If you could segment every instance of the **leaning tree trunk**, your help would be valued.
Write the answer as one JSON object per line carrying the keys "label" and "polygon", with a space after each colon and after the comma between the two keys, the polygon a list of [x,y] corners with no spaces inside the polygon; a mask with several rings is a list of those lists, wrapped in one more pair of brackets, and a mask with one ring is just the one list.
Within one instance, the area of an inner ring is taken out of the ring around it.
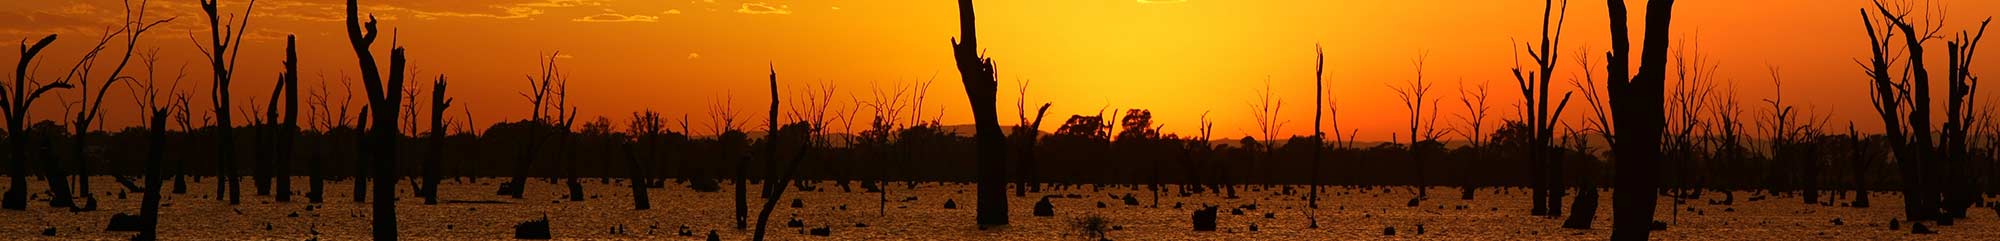
{"label": "leaning tree trunk", "polygon": [[[70,176],[61,168],[60,163],[54,155],[45,148],[50,148],[51,137],[42,137],[38,140],[45,144],[39,147],[42,155],[37,157],[43,164],[43,173],[52,194],[49,204],[53,207],[63,208],[63,207],[75,207],[72,190],[69,186],[67,179]],[[16,135],[36,135],[30,133],[20,132],[12,132]]]}
{"label": "leaning tree trunk", "polygon": [[954,54],[974,116],[977,130],[975,135],[978,145],[978,182],[977,222],[981,227],[1004,225],[1008,224],[1006,187],[1005,140],[997,121],[995,102],[997,89],[996,75],[993,60],[981,56],[976,34],[975,13],[971,0],[959,0],[959,8],[961,35],[962,41],[954,41]]}
{"label": "leaning tree trunk", "polygon": [[628,181],[631,185],[634,207],[635,210],[646,210],[650,209],[650,199],[645,180],[647,180],[642,174],[639,161],[634,150],[634,144],[626,142],[623,146],[628,166]]}
{"label": "leaning tree trunk", "polygon": [[1654,0],[1648,2],[1645,22],[1644,43],[1641,49],[1640,64],[1637,75],[1627,76],[1630,46],[1626,21],[1626,9],[1622,0],[1609,0],[1608,4],[1613,47],[1607,67],[1612,78],[1607,83],[1614,118],[1618,120],[1614,125],[1615,132],[1626,137],[1613,143],[1617,177],[1613,202],[1613,240],[1647,240],[1650,233],[1657,200],[1655,195],[1659,184],[1660,138],[1664,124],[1663,98],[1667,45],[1674,0]]}

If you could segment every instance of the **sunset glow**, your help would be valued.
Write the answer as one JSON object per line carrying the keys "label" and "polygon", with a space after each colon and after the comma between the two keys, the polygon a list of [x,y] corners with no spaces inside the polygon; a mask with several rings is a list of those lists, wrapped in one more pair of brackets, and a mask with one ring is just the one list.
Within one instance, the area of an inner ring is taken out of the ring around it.
{"label": "sunset glow", "polygon": [[[1218,137],[1234,138],[1256,132],[1247,104],[1267,78],[1283,98],[1284,135],[1305,135],[1311,132],[1313,45],[1325,46],[1330,91],[1340,104],[1340,127],[1361,130],[1360,140],[1386,140],[1405,121],[1406,111],[1387,86],[1416,77],[1412,61],[1427,54],[1425,78],[1436,83],[1446,120],[1465,109],[1457,100],[1459,82],[1490,84],[1496,117],[1513,119],[1520,96],[1509,70],[1517,61],[1532,66],[1518,47],[1538,36],[1540,1],[1080,1],[1036,0],[980,2],[981,44],[998,64],[1002,124],[1013,125],[1016,81],[1032,80],[1028,103],[1053,103],[1048,121],[1131,108],[1150,109],[1169,133],[1192,133],[1204,112],[1216,123]],[[450,1],[368,1],[361,10],[383,19],[385,36],[408,48],[417,80],[449,75],[459,107],[469,108],[477,128],[528,116],[523,75],[534,74],[537,57],[558,51],[583,120],[602,115],[619,121],[638,109],[658,109],[676,123],[686,114],[697,130],[705,130],[710,103],[730,97],[745,121],[761,119],[765,71],[774,66],[788,97],[801,94],[810,82],[839,86],[834,108],[844,109],[871,98],[871,88],[896,88],[931,80],[923,112],[947,125],[971,123],[947,42],[957,34],[955,4],[950,1],[648,1],[558,0]],[[1680,4],[1673,35],[1699,45],[1719,66],[1716,78],[1736,87],[1751,116],[1766,115],[1760,101],[1773,94],[1768,65],[1782,68],[1787,101],[1837,122],[1851,121],[1868,133],[1881,127],[1870,108],[1858,60],[1869,56],[1857,13],[1867,1],[1687,1]],[[235,88],[237,104],[268,98],[287,34],[299,35],[303,91],[313,92],[325,81],[338,100],[342,76],[357,76],[340,22],[342,2],[325,0],[269,0],[256,2]],[[32,71],[37,77],[60,75],[86,45],[119,21],[119,1],[0,1],[0,38],[28,41],[53,32],[62,36]],[[148,35],[140,48],[161,48],[161,77],[170,78],[186,63],[185,92],[206,93],[208,72],[190,37],[205,43],[208,29],[193,1],[155,1],[153,16],[180,18]],[[1562,56],[1600,58],[1608,46],[1603,1],[1570,2]],[[1949,1],[1945,30],[1976,28],[1979,19],[2000,14],[2000,1]],[[118,88],[107,101],[106,128],[115,129],[138,124],[129,93]],[[1564,82],[1582,71],[1566,59],[1558,69],[1556,92],[1572,89]],[[35,105],[37,119],[58,118],[62,104]],[[1979,55],[1972,70],[1993,70],[2000,61],[1992,55]],[[224,11],[240,15],[246,1],[223,1]],[[144,78],[145,68],[135,63],[126,73]],[[1571,110],[1563,119],[1578,119],[1588,112]],[[16,51],[5,51],[0,58],[17,59]],[[62,93],[65,102],[77,101],[73,93]]]}

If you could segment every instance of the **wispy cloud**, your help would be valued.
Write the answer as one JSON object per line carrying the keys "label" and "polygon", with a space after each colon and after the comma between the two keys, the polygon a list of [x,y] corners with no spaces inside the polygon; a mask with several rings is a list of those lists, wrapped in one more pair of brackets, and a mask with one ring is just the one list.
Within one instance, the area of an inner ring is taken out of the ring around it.
{"label": "wispy cloud", "polygon": [[789,5],[780,4],[773,6],[769,4],[761,2],[753,2],[751,3],[742,3],[740,8],[735,11],[739,13],[760,15],[765,14],[787,15],[792,13],[789,9]]}
{"label": "wispy cloud", "polygon": [[598,14],[572,19],[573,22],[656,22],[659,18],[656,16],[644,15],[626,15],[615,13],[602,13]]}
{"label": "wispy cloud", "polygon": [[671,9],[666,11],[662,13],[665,14],[683,14],[681,13],[683,12],[678,9]]}
{"label": "wispy cloud", "polygon": [[698,53],[694,53],[692,52],[688,54],[686,58],[689,59],[697,59],[701,57],[702,56]]}

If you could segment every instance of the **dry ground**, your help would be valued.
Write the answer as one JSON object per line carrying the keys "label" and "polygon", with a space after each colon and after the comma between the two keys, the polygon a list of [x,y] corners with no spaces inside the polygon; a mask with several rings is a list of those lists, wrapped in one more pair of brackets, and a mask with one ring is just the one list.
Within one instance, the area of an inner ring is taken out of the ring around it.
{"label": "dry ground", "polygon": [[[816,185],[824,191],[788,191],[771,218],[772,240],[1080,240],[1070,223],[1082,216],[1099,215],[1121,229],[1108,232],[1112,240],[1343,240],[1366,239],[1508,240],[1599,240],[1609,236],[1610,193],[1604,193],[1594,230],[1560,229],[1561,220],[1529,216],[1525,189],[1481,189],[1475,201],[1458,200],[1458,188],[1433,188],[1421,207],[1405,207],[1413,188],[1335,189],[1326,193],[1317,212],[1320,228],[1308,228],[1302,193],[1284,196],[1278,188],[1258,191],[1240,190],[1240,199],[1225,199],[1209,193],[1185,197],[1163,193],[1158,208],[1145,207],[1153,202],[1151,192],[1129,186],[1077,186],[1009,199],[1012,226],[980,231],[974,225],[973,185],[924,183],[912,191],[901,183],[890,185],[886,207],[879,207],[877,193],[842,192],[829,181]],[[445,201],[496,201],[504,203],[450,203],[423,206],[420,198],[410,197],[408,181],[399,186],[399,227],[405,240],[490,240],[511,238],[513,224],[547,215],[558,239],[696,240],[715,229],[724,240],[748,240],[751,231],[734,229],[732,192],[698,193],[680,186],[651,190],[654,210],[632,211],[629,188],[591,181],[587,186],[588,201],[566,202],[564,185],[535,180],[524,200],[491,195],[500,179],[482,179],[476,182],[441,184]],[[1692,199],[1675,214],[1672,200],[1662,198],[1658,219],[1676,223],[1653,237],[1668,240],[1750,240],[1801,239],[1878,240],[1925,239],[1970,240],[2000,238],[2000,214],[1982,207],[1955,226],[1938,228],[1942,235],[1912,235],[1906,221],[1902,230],[1889,230],[1886,222],[1901,215],[1900,198],[1892,193],[1873,194],[1874,207],[1865,209],[1801,204],[1797,197],[1775,197],[1769,200],[1749,202],[1750,192],[1739,192],[1737,205],[1722,206]],[[330,181],[327,201],[310,211],[302,195],[289,203],[277,203],[269,196],[255,196],[246,179],[243,205],[232,205],[213,199],[213,178],[197,184],[190,179],[188,194],[168,195],[163,204],[161,231],[162,240],[300,240],[316,236],[324,240],[366,240],[369,228],[369,205],[350,202],[351,183]],[[108,177],[96,177],[93,182],[100,198],[100,211],[77,213],[51,208],[39,199],[26,211],[0,211],[0,240],[121,240],[135,233],[101,231],[113,213],[136,213],[141,194],[132,192],[123,198],[105,191],[124,191]],[[1199,204],[1223,205],[1218,232],[1192,232],[1188,221]],[[1057,217],[1033,217],[1030,209],[1040,195],[1074,195],[1081,198],[1053,198]],[[831,237],[808,236],[783,224],[795,215],[810,227],[831,226]],[[1142,201],[1140,206],[1128,206],[1110,196],[1130,194]],[[1240,215],[1229,214],[1231,208],[1254,203],[1260,207]],[[752,225],[761,202],[752,192]],[[677,236],[682,225],[695,232],[696,236]],[[56,228],[58,237],[40,236],[45,228]],[[1384,227],[1396,227],[1398,236],[1383,236]],[[943,209],[946,200],[955,200],[960,209]],[[791,199],[803,200],[804,208],[789,208]],[[42,192],[46,184],[36,181],[31,192]],[[613,235],[612,228],[623,225],[629,232]],[[304,177],[293,182],[304,192]],[[1720,199],[1722,195],[1711,193],[1703,198]],[[1417,225],[1423,225],[1424,234],[1416,234]],[[1837,217],[1846,224],[1832,224]]]}

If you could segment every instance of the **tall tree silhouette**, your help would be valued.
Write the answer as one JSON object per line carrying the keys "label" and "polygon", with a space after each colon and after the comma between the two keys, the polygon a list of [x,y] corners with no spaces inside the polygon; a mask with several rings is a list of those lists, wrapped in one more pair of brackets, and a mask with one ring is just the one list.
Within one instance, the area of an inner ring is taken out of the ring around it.
{"label": "tall tree silhouette", "polygon": [[642,165],[638,158],[634,148],[646,148],[649,154],[655,155],[648,155],[649,161],[654,159],[658,148],[652,145],[659,142],[664,128],[664,123],[658,113],[649,109],[644,111],[632,113],[633,119],[628,126],[629,130],[635,137],[637,143],[625,143],[625,153],[628,159],[628,180],[631,184],[634,200],[635,210],[646,210],[651,208],[647,187],[642,180],[650,178],[644,175]]}
{"label": "tall tree silhouette", "polygon": [[444,151],[446,139],[446,128],[442,120],[444,111],[449,108],[454,100],[445,96],[449,81],[441,74],[434,82],[432,93],[431,121],[430,126],[428,156],[423,164],[423,187],[419,191],[425,200],[425,204],[437,204],[438,195],[438,185],[442,180],[442,164],[444,157]]}
{"label": "tall tree silhouette", "polygon": [[[1324,53],[1316,42],[1315,47],[1315,82],[1314,131],[1312,138],[1312,146],[1313,150],[1311,162],[1311,176],[1308,182],[1309,192],[1307,199],[1309,208],[1318,209],[1318,203],[1321,177],[1320,179],[1321,164],[1326,147],[1324,143],[1325,133],[1322,128],[1323,116],[1322,108],[1324,103],[1316,100],[1325,99],[1324,62]],[[1316,222],[1312,225],[1317,226]]]}
{"label": "tall tree silhouette", "polygon": [[[145,168],[145,195],[142,199],[140,215],[142,219],[140,233],[131,240],[156,240],[157,234],[159,208],[162,197],[160,193],[163,187],[162,164],[166,147],[166,120],[168,116],[168,108],[161,108],[156,104],[144,106],[152,111],[148,122],[150,127],[148,133],[147,139],[149,143]],[[145,98],[150,99],[156,98],[157,92],[150,92]]]}
{"label": "tall tree silhouette", "polygon": [[1483,81],[1468,89],[1462,79],[1459,84],[1460,101],[1468,111],[1461,114],[1456,114],[1467,126],[1466,131],[1460,134],[1467,139],[1468,146],[1474,153],[1474,159],[1464,160],[1466,164],[1462,167],[1465,171],[1460,174],[1461,184],[1461,200],[1474,200],[1478,186],[1473,180],[1474,167],[1479,165],[1471,163],[1489,161],[1490,156],[1483,134],[1483,124],[1486,119],[1489,108],[1488,101],[1488,81]]}
{"label": "tall tree silhouette", "polygon": [[[292,194],[290,178],[293,149],[294,144],[298,138],[299,134],[298,119],[299,115],[298,106],[298,81],[296,41],[296,37],[288,35],[287,40],[286,59],[283,63],[285,70],[281,75],[281,81],[284,88],[285,111],[284,118],[277,127],[279,129],[276,134],[277,139],[274,145],[276,184],[276,202],[290,202]],[[274,100],[280,96],[273,96]]]}
{"label": "tall tree silhouette", "polygon": [[369,117],[371,110],[370,105],[364,105],[359,108],[356,118],[356,123],[354,135],[354,148],[352,161],[353,165],[353,174],[351,175],[353,187],[351,196],[354,202],[361,203],[368,201],[368,180],[373,169],[369,168],[372,163],[368,161],[370,149],[368,144],[370,140],[366,136],[368,132],[368,126],[371,121]]}
{"label": "tall tree silhouette", "polygon": [[[1973,204],[1984,200],[1976,188],[1975,179],[1968,175],[1972,155],[1968,136],[1974,121],[1979,121],[1971,114],[1975,109],[1975,92],[1978,85],[1978,78],[1971,73],[1971,64],[1972,58],[1991,18],[1991,16],[1982,21],[1976,33],[1962,31],[1952,36],[1947,43],[1948,64],[1947,69],[1947,107],[1944,125],[1941,131],[1945,165],[1942,175],[1939,179],[1945,181],[1939,185],[1946,189],[1943,203],[1945,211],[1951,218],[1965,218],[1968,210]],[[1941,224],[1951,223],[1947,221]]]}
{"label": "tall tree silhouette", "polygon": [[977,39],[974,8],[971,0],[959,0],[959,9],[961,40],[953,40],[954,55],[974,114],[978,147],[978,183],[977,223],[982,227],[1008,224],[1006,192],[1005,138],[997,122],[997,111],[994,104],[997,90],[997,75],[993,61],[981,55]]}
{"label": "tall tree silhouette", "polygon": [[401,137],[400,130],[394,126],[400,113],[397,109],[401,100],[397,95],[404,88],[405,52],[402,47],[396,46],[392,36],[389,72],[385,81],[370,49],[380,31],[375,28],[377,23],[373,16],[364,24],[358,20],[358,5],[356,0],[347,0],[346,27],[348,38],[358,58],[364,85],[372,111],[372,122],[378,126],[369,130],[367,145],[373,164],[373,173],[376,181],[374,188],[372,236],[374,240],[394,240],[398,238],[395,204],[397,141]]}
{"label": "tall tree silhouette", "polygon": [[[766,178],[763,185],[776,187],[767,189],[771,191],[765,201],[759,215],[754,233],[753,240],[764,240],[769,218],[786,189],[794,180],[800,166],[812,146],[811,123],[799,123],[795,125],[808,129],[799,133],[802,138],[798,151],[794,152],[793,159],[787,166],[782,173],[774,173]],[[779,99],[778,95],[777,76],[773,66],[769,76],[771,100],[772,99],[768,114],[770,127],[767,131],[765,142],[765,157],[774,159],[778,158],[778,151],[777,146],[781,143],[779,139],[781,130],[790,128],[781,128],[778,122]],[[738,183],[739,187],[744,183]],[[1004,192],[1000,193],[1004,198]]]}
{"label": "tall tree silhouette", "polygon": [[[99,41],[98,45],[86,55],[70,73],[77,81],[78,90],[85,102],[70,124],[72,128],[72,138],[71,153],[76,159],[78,174],[78,193],[87,198],[92,204],[85,209],[94,209],[95,198],[91,190],[90,179],[92,173],[89,160],[85,158],[84,152],[92,122],[102,115],[102,104],[107,91],[117,82],[133,77],[121,75],[130,62],[142,34],[156,26],[170,22],[175,18],[168,18],[149,22],[145,21],[147,3],[142,1],[134,13],[130,2],[125,2],[124,19],[120,28]],[[106,74],[102,83],[97,89],[94,98],[90,90],[91,69],[98,54],[108,40],[121,34],[125,37],[125,47],[116,67]],[[68,199],[68,196],[60,196],[56,199]]]}
{"label": "tall tree silhouette", "polygon": [[241,49],[240,44],[248,27],[248,23],[255,5],[255,0],[249,1],[239,23],[231,26],[221,22],[218,14],[219,0],[201,0],[200,4],[208,20],[211,36],[210,46],[196,46],[207,55],[212,71],[211,101],[214,105],[216,135],[218,148],[217,157],[219,169],[218,191],[226,189],[229,205],[241,204],[240,191],[240,178],[236,171],[235,146],[230,99],[230,87],[238,54]]}
{"label": "tall tree silhouette", "polygon": [[[1982,22],[1977,35],[1962,32],[1948,42],[1947,105],[1945,125],[1940,132],[1941,138],[1934,138],[1930,111],[1931,83],[1923,45],[1926,40],[1946,38],[1937,34],[1941,30],[1942,14],[1933,14],[1921,20],[1929,26],[1919,30],[1911,24],[1909,6],[1898,6],[1895,11],[1876,0],[1875,5],[1879,17],[1871,15],[1867,9],[1860,10],[1870,40],[1873,57],[1863,69],[1870,75],[1875,94],[1871,95],[1876,111],[1884,121],[1885,129],[1902,170],[1905,190],[1905,215],[1909,220],[1935,220],[1941,225],[1951,225],[1956,217],[1964,217],[1965,210],[1976,197],[1963,173],[1966,147],[1962,137],[1967,127],[1965,111],[1972,106],[1964,103],[1970,99],[1976,78],[1969,75],[1969,60],[1990,19]],[[1897,32],[1901,33],[1910,60],[1906,62],[1903,83],[1890,81],[1891,43]],[[1945,142],[1943,146],[1936,145],[1933,140]],[[1908,111],[1901,111],[1900,107],[1911,107]],[[1878,32],[1877,20],[1883,29]]]}
{"label": "tall tree silhouette", "polygon": [[1021,122],[1016,126],[1012,138],[1016,140],[1016,152],[1017,158],[1016,169],[1019,173],[1015,177],[1019,180],[1015,188],[1015,197],[1024,197],[1031,189],[1036,192],[1040,192],[1040,185],[1036,179],[1037,161],[1034,154],[1039,134],[1039,128],[1051,103],[1043,103],[1037,110],[1033,119],[1028,119],[1026,106],[1027,100],[1028,86],[1031,81],[1024,80],[1019,82],[1018,90],[1017,111]]}
{"label": "tall tree silhouette", "polygon": [[527,176],[534,161],[537,157],[536,152],[539,148],[540,140],[539,134],[544,126],[548,125],[544,118],[546,99],[553,92],[554,84],[560,78],[566,78],[560,71],[556,61],[560,55],[559,51],[549,55],[545,61],[540,61],[541,69],[538,76],[526,76],[529,86],[529,92],[520,94],[529,101],[532,106],[526,143],[518,157],[513,178],[502,186],[498,193],[502,195],[508,195],[516,199],[524,198]]}
{"label": "tall tree silhouette", "polygon": [[[0,88],[0,98],[5,100],[4,105],[0,105],[6,114],[8,139],[12,163],[10,169],[12,178],[10,188],[5,195],[4,201],[0,201],[0,208],[15,210],[26,210],[28,183],[26,177],[29,173],[27,165],[27,136],[24,132],[31,104],[45,93],[51,90],[73,88],[71,84],[59,81],[44,84],[40,83],[31,83],[27,76],[27,70],[36,55],[56,40],[57,35],[51,34],[30,45],[23,43],[20,58],[16,69],[13,88]],[[63,177],[49,178],[52,190],[60,190],[52,187],[67,185],[56,185]],[[67,198],[66,193],[59,193],[59,197]]]}
{"label": "tall tree silhouette", "polygon": [[[1402,101],[1405,106],[1410,112],[1408,117],[1409,139],[1410,144],[1406,146],[1410,159],[1415,167],[1417,196],[1412,200],[1419,201],[1427,198],[1428,181],[1425,175],[1425,158],[1421,155],[1426,151],[1420,150],[1419,142],[1434,142],[1440,137],[1448,134],[1449,130],[1441,132],[1436,128],[1437,104],[1443,98],[1427,98],[1433,85],[1424,80],[1423,74],[1426,55],[1421,55],[1413,62],[1416,72],[1415,79],[1405,83],[1404,87],[1388,86]],[[1424,112],[1426,101],[1430,102],[1431,109],[1430,118],[1426,120]],[[1267,138],[1267,140],[1275,142],[1275,140]]]}
{"label": "tall tree silhouette", "polygon": [[[1554,127],[1571,95],[1568,91],[1553,112],[1549,106],[1551,100],[1549,84],[1560,58],[1558,52],[1561,47],[1562,28],[1566,18],[1567,0],[1561,1],[1559,7],[1555,0],[1544,0],[1539,46],[1523,43],[1529,57],[1535,61],[1536,69],[1524,71],[1517,60],[1511,71],[1516,80],[1523,99],[1522,118],[1532,129],[1528,147],[1531,184],[1533,188],[1531,215],[1560,216],[1562,190],[1560,172],[1561,158],[1551,153]],[[1555,23],[1550,23],[1553,12]]]}
{"label": "tall tree silhouette", "polygon": [[1659,184],[1660,136],[1664,127],[1663,101],[1668,32],[1671,24],[1674,0],[1652,0],[1647,2],[1644,37],[1646,41],[1641,48],[1639,70],[1636,75],[1628,75],[1631,57],[1627,21],[1627,11],[1623,0],[1607,0],[1613,49],[1607,54],[1609,76],[1605,87],[1612,109],[1615,131],[1619,136],[1634,137],[1616,141],[1612,146],[1615,160],[1616,181],[1613,202],[1613,240],[1646,240],[1650,234],[1657,200],[1655,196]]}

